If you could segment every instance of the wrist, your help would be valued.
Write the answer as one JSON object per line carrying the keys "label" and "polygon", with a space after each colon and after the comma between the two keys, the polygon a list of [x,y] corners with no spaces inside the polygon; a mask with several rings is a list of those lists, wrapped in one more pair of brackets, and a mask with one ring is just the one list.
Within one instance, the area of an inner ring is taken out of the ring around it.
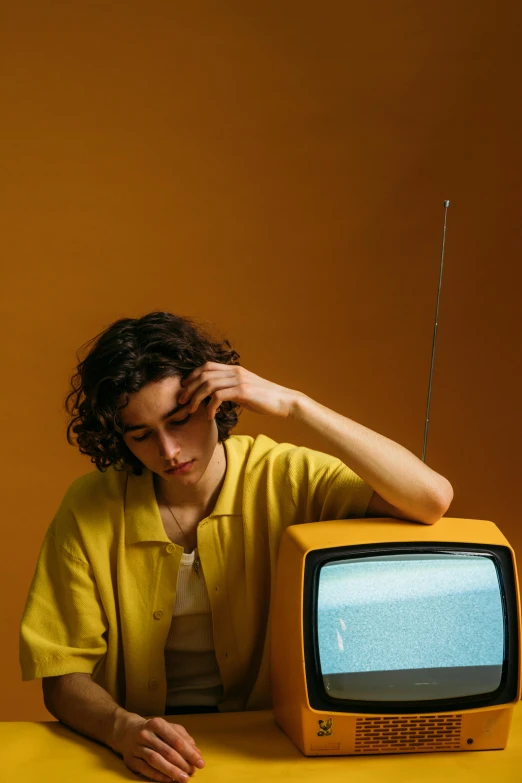
{"label": "wrist", "polygon": [[290,408],[289,418],[297,420],[302,420],[306,418],[306,412],[307,406],[313,401],[305,394],[296,390]]}
{"label": "wrist", "polygon": [[111,721],[106,744],[116,752],[121,753],[122,742],[128,727],[134,723],[138,723],[143,721],[142,716],[128,711],[118,706],[111,715]]}

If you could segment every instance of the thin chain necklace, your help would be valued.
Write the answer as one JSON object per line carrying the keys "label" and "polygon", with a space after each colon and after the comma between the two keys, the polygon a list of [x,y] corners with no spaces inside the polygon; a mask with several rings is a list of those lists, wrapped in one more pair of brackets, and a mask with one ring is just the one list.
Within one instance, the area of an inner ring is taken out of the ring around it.
{"label": "thin chain necklace", "polygon": [[[198,552],[197,546],[194,551],[193,569],[198,577],[200,579],[200,569],[201,563]],[[173,518],[185,539],[186,541],[186,534],[181,527],[177,519],[169,505],[165,503],[171,514]]]}

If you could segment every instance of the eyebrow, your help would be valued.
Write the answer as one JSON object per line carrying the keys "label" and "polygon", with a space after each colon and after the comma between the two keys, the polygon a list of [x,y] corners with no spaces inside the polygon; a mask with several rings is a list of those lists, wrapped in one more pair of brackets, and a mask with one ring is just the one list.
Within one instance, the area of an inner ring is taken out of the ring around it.
{"label": "eyebrow", "polygon": [[[162,420],[166,419],[173,415],[183,408],[187,406],[188,403],[181,405],[176,405],[173,409],[162,416]],[[148,425],[142,424],[138,424],[134,425],[130,425],[123,428],[124,433],[131,431],[147,428]]]}

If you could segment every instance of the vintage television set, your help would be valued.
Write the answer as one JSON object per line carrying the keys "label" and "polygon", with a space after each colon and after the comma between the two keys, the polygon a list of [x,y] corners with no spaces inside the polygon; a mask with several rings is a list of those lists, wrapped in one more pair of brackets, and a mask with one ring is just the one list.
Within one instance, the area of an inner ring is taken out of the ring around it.
{"label": "vintage television set", "polygon": [[338,755],[503,749],[507,744],[513,707],[520,698],[520,598],[514,550],[494,523],[484,520],[443,518],[433,525],[386,519],[343,520],[295,525],[286,529],[281,541],[271,613],[271,677],[274,720],[305,755]]}

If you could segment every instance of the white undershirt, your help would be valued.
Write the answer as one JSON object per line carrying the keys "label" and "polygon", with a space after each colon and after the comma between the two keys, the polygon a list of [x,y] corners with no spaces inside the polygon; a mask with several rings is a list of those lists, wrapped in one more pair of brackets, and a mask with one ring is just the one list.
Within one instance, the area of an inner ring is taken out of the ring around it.
{"label": "white undershirt", "polygon": [[217,705],[223,695],[223,687],[214,650],[211,609],[205,580],[201,566],[198,577],[193,568],[195,550],[189,554],[182,554],[177,583],[176,599],[170,628],[165,648],[165,664],[167,680],[166,706],[207,705]]}

